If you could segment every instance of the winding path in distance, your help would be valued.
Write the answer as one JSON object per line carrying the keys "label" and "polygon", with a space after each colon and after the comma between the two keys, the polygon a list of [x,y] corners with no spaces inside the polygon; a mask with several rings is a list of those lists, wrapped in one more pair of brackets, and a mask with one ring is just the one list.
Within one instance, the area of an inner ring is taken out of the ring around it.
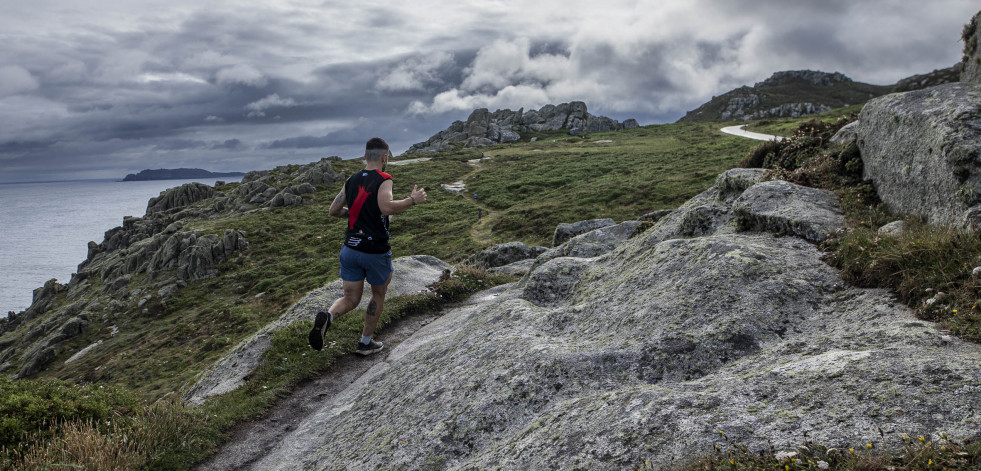
{"label": "winding path in distance", "polygon": [[779,136],[747,131],[744,129],[746,125],[736,125],[722,128],[721,131],[725,133],[738,136],[756,140],[768,141],[771,140],[782,140],[786,138]]}

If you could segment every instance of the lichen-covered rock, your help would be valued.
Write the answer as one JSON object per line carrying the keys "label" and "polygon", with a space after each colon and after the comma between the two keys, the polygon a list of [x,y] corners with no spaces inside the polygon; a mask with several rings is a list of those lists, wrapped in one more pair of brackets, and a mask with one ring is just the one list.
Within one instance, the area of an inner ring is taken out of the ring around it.
{"label": "lichen-covered rock", "polygon": [[858,121],[854,121],[840,128],[829,140],[833,144],[842,144],[855,141],[858,139],[857,128],[858,130]]}
{"label": "lichen-covered rock", "polygon": [[538,246],[532,247],[520,242],[511,242],[491,247],[480,252],[469,258],[469,262],[477,266],[488,268],[501,267],[522,260],[535,258],[547,250],[547,248]]}
{"label": "lichen-covered rock", "polygon": [[[764,234],[728,233],[685,239],[670,239],[651,245],[646,238],[633,237],[609,255],[591,259],[558,258],[529,274],[533,282],[472,301],[445,314],[389,353],[388,357],[289,433],[256,465],[256,469],[342,469],[362,466],[415,469],[428,463],[441,469],[551,469],[620,470],[645,462],[665,467],[703,455],[724,444],[718,432],[756,452],[800,444],[805,431],[809,440],[838,448],[873,442],[886,449],[902,446],[900,434],[947,434],[955,439],[977,439],[981,420],[976,398],[981,389],[981,346],[954,339],[929,322],[920,321],[885,291],[846,287],[836,270],[823,263],[818,248],[798,238]],[[672,215],[657,224],[671,224]],[[364,421],[374,424],[366,434]]]}
{"label": "lichen-covered rock", "polygon": [[862,109],[857,129],[859,146],[864,164],[863,177],[873,181],[879,196],[888,209],[896,213],[906,213],[924,217],[934,224],[959,225],[968,209],[981,203],[981,84],[953,83],[916,91],[889,95],[872,100]]}
{"label": "lichen-covered rock", "polygon": [[573,223],[562,223],[557,226],[553,234],[552,246],[556,247],[562,244],[576,236],[599,228],[614,225],[615,221],[610,218],[603,218],[599,219],[586,220]]}
{"label": "lichen-covered rock", "polygon": [[844,225],[844,215],[836,196],[831,191],[805,187],[780,180],[760,183],[751,187],[741,194],[733,203],[733,210],[738,227],[742,230],[759,230],[782,234],[791,234],[813,242],[819,242]]}
{"label": "lichen-covered rock", "polygon": [[971,19],[964,29],[962,38],[964,42],[964,56],[962,60],[962,68],[960,76],[961,81],[981,84],[981,11]]}
{"label": "lichen-covered rock", "polygon": [[211,186],[195,182],[189,183],[162,191],[158,197],[151,198],[148,203],[146,213],[147,216],[166,211],[185,207],[214,195],[214,190]]}
{"label": "lichen-covered rock", "polygon": [[716,189],[716,199],[721,202],[729,202],[747,189],[763,181],[766,170],[759,168],[735,168],[722,173],[716,179],[712,188]]}

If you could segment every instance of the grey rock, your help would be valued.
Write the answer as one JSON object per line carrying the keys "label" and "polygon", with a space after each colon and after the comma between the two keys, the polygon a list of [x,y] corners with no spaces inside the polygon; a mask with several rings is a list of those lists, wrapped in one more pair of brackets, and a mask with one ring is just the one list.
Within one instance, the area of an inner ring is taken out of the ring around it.
{"label": "grey rock", "polygon": [[[531,273],[529,284],[477,295],[464,305],[454,308],[391,351],[387,357],[282,438],[255,467],[259,469],[342,469],[361,466],[414,469],[427,462],[440,469],[548,469],[558,466],[569,469],[618,470],[643,462],[665,467],[711,453],[722,429],[728,438],[756,452],[800,444],[802,430],[811,441],[839,447],[876,441],[882,449],[902,448],[900,433],[933,434],[944,432],[956,439],[975,438],[981,425],[981,412],[976,405],[981,386],[981,346],[951,338],[931,322],[919,321],[888,292],[843,286],[838,272],[822,262],[819,249],[795,237],[734,233],[648,243],[649,231],[622,244],[614,255],[590,259],[556,258]],[[364,420],[380,425],[364,435]],[[917,407],[909,407],[909,397],[917,397]],[[657,224],[669,224],[673,214]]]}
{"label": "grey rock", "polygon": [[297,194],[305,194],[305,192],[311,192],[315,191],[314,185],[329,183],[341,180],[340,176],[333,170],[331,163],[331,158],[324,158],[317,162],[305,165],[299,169],[297,176],[293,178],[292,184],[311,188],[310,191],[305,191]]}
{"label": "grey rock", "polygon": [[645,214],[638,218],[639,221],[645,221],[656,222],[668,215],[672,213],[675,210],[657,210]]}
{"label": "grey rock", "polygon": [[905,222],[901,220],[897,220],[884,225],[877,230],[879,234],[887,235],[895,237],[902,235],[905,230]]}
{"label": "grey rock", "polygon": [[590,266],[593,259],[586,258],[558,257],[547,261],[529,273],[521,283],[523,290],[521,295],[523,299],[540,306],[552,306],[569,302],[579,281],[579,275]]}
{"label": "grey rock", "polygon": [[[271,345],[270,337],[274,331],[298,321],[312,320],[317,312],[328,309],[333,301],[343,295],[343,281],[337,280],[309,293],[277,319],[234,347],[210,368],[200,375],[194,385],[186,394],[184,398],[188,403],[200,405],[206,398],[233,390],[242,385],[247,377],[260,364],[263,354]],[[428,286],[436,282],[447,272],[453,270],[451,266],[434,257],[417,255],[393,260],[395,271],[388,289],[388,297],[417,294],[428,291]],[[362,303],[370,297],[370,290],[365,288]]]}
{"label": "grey rock", "polygon": [[146,212],[146,216],[175,209],[183,208],[197,202],[210,197],[214,194],[214,189],[210,186],[203,184],[194,182],[181,185],[181,186],[162,191],[158,197],[151,198],[148,203]]}
{"label": "grey rock", "polygon": [[857,141],[858,137],[857,130],[859,125],[857,121],[853,121],[840,129],[830,139],[831,144],[843,144],[849,142]]}
{"label": "grey rock", "polygon": [[552,246],[556,247],[571,239],[576,236],[602,227],[614,225],[614,220],[609,218],[602,218],[600,219],[586,220],[573,223],[562,223],[557,226],[553,234],[553,239]]}
{"label": "grey rock", "polygon": [[28,352],[22,359],[23,368],[15,375],[16,379],[26,378],[34,375],[42,370],[56,358],[57,354],[55,348],[47,346],[40,346]]}
{"label": "grey rock", "polygon": [[745,190],[763,181],[766,170],[757,168],[735,168],[718,175],[712,188],[716,190],[716,199],[721,202],[730,202],[735,198],[742,194]]}
{"label": "grey rock", "polygon": [[257,181],[269,176],[270,172],[267,170],[263,170],[259,171],[251,171],[246,173],[242,178],[241,183],[246,184]]}
{"label": "grey rock", "polygon": [[844,225],[843,212],[836,196],[830,191],[806,187],[779,180],[760,183],[751,187],[741,194],[733,203],[733,210],[737,225],[741,230],[759,230],[782,234],[794,235],[813,242],[822,240]]}
{"label": "grey rock", "polygon": [[524,260],[520,260],[506,265],[487,269],[487,273],[503,274],[515,276],[523,276],[531,270],[535,263],[535,259],[526,259]]}
{"label": "grey rock", "polygon": [[303,203],[302,197],[284,190],[273,197],[268,203],[269,206],[274,207],[280,207],[298,205]]}
{"label": "grey rock", "polygon": [[545,252],[547,248],[538,246],[532,247],[520,242],[511,242],[491,247],[472,256],[468,261],[474,265],[486,268],[501,267],[519,261],[534,258]]}
{"label": "grey rock", "polygon": [[975,267],[972,271],[972,276],[978,277],[976,276],[981,276],[981,266],[977,267]]}
{"label": "grey rock", "polygon": [[963,67],[960,74],[960,81],[981,84],[981,12],[978,12],[971,20],[964,30],[963,40],[964,42],[964,55],[962,61]]}
{"label": "grey rock", "polygon": [[732,219],[731,211],[729,206],[713,202],[703,205],[689,208],[683,213],[679,229],[679,235],[686,237],[699,236],[713,234],[721,227],[729,223]]}
{"label": "grey rock", "polygon": [[60,334],[66,339],[74,338],[82,334],[88,330],[89,322],[88,320],[77,317],[73,317],[63,324],[60,330]]}
{"label": "grey rock", "polygon": [[872,180],[880,197],[887,208],[894,213],[905,213],[925,217],[930,223],[954,225],[962,223],[966,210],[981,203],[981,156],[981,84],[951,83],[922,90],[888,95],[872,100],[862,109],[857,130],[859,146],[864,164],[863,177]]}
{"label": "grey rock", "polygon": [[608,253],[626,240],[634,236],[643,225],[642,221],[626,221],[619,224],[605,225],[576,236],[556,247],[549,249],[537,257],[532,269],[550,260],[561,257],[589,258],[598,256]]}

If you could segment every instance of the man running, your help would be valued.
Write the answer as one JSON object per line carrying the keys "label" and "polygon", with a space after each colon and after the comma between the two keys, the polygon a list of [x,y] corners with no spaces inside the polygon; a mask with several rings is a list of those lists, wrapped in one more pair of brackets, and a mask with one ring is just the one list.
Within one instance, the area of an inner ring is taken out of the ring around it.
{"label": "man running", "polygon": [[336,318],[356,308],[362,297],[365,279],[371,286],[371,299],[366,309],[362,336],[355,351],[362,355],[369,355],[381,351],[383,344],[372,339],[373,332],[383,311],[385,295],[394,270],[389,242],[389,216],[402,213],[410,207],[427,201],[425,189],[414,187],[409,197],[401,200],[393,200],[393,178],[384,171],[391,155],[388,144],[380,138],[372,138],[366,142],[365,168],[348,178],[343,188],[334,199],[328,212],[331,216],[348,219],[348,226],[344,242],[340,252],[340,272],[343,283],[343,296],[335,301],[327,312],[318,312],[308,338],[312,348],[319,351],[323,348],[325,332]]}

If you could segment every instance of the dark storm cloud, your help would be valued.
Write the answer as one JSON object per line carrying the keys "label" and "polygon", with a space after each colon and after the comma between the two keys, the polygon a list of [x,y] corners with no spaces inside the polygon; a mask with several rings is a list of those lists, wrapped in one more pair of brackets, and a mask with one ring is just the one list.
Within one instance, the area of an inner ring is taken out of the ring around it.
{"label": "dark storm cloud", "polygon": [[536,108],[547,103],[586,100],[591,113],[648,123],[671,121],[710,98],[738,86],[758,82],[778,70],[807,68],[841,72],[863,82],[891,83],[903,77],[950,65],[960,57],[959,29],[978,8],[965,0],[922,3],[891,0],[802,2],[731,0],[565,2],[418,2],[369,6],[335,2],[314,6],[242,2],[227,6],[177,0],[154,4],[113,4],[112,10],[96,1],[79,10],[73,2],[54,0],[43,10],[19,2],[7,6],[0,30],[0,181],[112,176],[165,166],[209,167],[213,170],[250,170],[313,160],[328,155],[359,156],[368,137],[383,136],[397,153],[467,116],[475,108]]}

